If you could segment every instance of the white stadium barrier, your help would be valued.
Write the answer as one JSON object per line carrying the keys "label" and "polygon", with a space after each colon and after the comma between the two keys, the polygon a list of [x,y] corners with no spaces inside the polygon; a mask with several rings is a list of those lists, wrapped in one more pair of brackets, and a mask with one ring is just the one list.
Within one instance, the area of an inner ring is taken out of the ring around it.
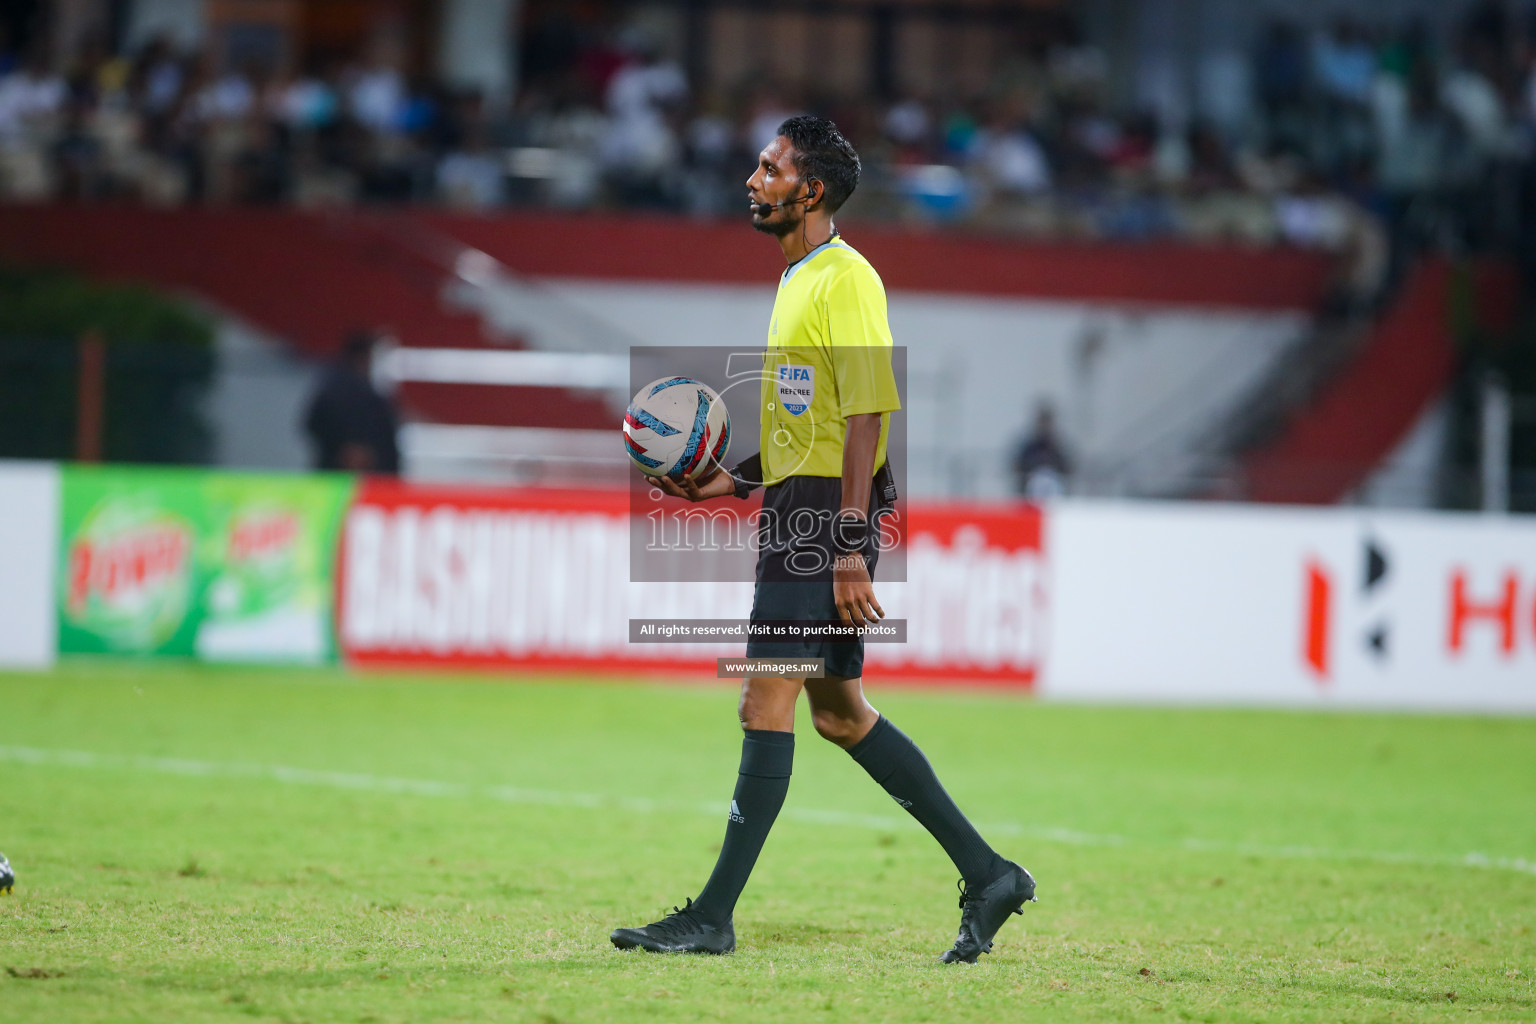
{"label": "white stadium barrier", "polygon": [[1068,502],[1050,509],[1045,543],[1053,581],[1051,642],[1040,679],[1041,694],[1061,698],[1536,712],[1536,519],[1526,517],[1238,506]]}
{"label": "white stadium barrier", "polygon": [[61,491],[61,474],[56,464],[0,461],[0,668],[47,668],[56,661],[58,645],[55,607],[56,577]]}
{"label": "white stadium barrier", "polygon": [[[877,590],[890,617],[906,621],[906,643],[870,645],[866,672],[872,685],[898,677],[1027,688],[1056,699],[1536,712],[1536,518],[1223,505],[1064,501],[1045,506],[915,506],[910,510],[907,582],[878,581]],[[626,631],[630,619],[744,618],[750,605],[749,584],[629,583],[627,507],[622,494],[451,489],[375,484],[363,488],[351,514],[342,556],[341,647],[353,664],[475,665],[511,669],[526,665],[625,672],[660,665],[679,678],[707,678],[715,656],[738,653],[733,647],[635,643]]]}
{"label": "white stadium barrier", "polygon": [[[907,582],[878,581],[877,590],[891,617],[906,621],[906,642],[870,645],[867,675],[874,686],[898,677],[947,683],[1016,686],[1053,699],[1536,713],[1536,517],[1222,505],[1066,500],[1046,505],[916,505],[908,510]],[[624,491],[440,487],[370,479],[354,493],[336,567],[340,655],[351,664],[666,673],[677,678],[710,678],[715,657],[739,653],[738,645],[633,643],[630,619],[743,619],[750,608],[751,583],[629,582],[632,508]],[[0,462],[0,667],[51,666],[59,646],[61,471],[55,464]]]}

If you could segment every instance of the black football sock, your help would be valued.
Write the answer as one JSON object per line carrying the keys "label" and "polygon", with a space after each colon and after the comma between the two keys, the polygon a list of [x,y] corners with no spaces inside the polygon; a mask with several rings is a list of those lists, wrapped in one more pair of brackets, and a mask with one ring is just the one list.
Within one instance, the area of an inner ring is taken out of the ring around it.
{"label": "black football sock", "polygon": [[777,815],[785,800],[790,780],[794,748],[794,733],[764,730],[745,730],[738,778],[731,805],[724,841],[714,871],[693,906],[706,921],[720,925],[729,920]]}
{"label": "black football sock", "polygon": [[952,860],[968,886],[984,886],[1002,874],[1004,861],[979,834],[943,788],[929,762],[915,743],[882,715],[868,734],[848,751],[857,763],[935,837]]}

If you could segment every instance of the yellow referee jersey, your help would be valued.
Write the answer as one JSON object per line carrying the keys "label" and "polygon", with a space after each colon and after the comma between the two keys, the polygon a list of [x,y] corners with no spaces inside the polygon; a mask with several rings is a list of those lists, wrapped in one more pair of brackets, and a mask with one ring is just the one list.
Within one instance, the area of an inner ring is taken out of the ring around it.
{"label": "yellow referee jersey", "polygon": [[[791,476],[841,477],[847,417],[861,414],[888,413],[901,408],[891,362],[892,340],[883,285],[877,273],[862,255],[835,236],[786,269],[780,281],[769,330],[762,389],[761,460],[765,483],[771,485]],[[884,415],[874,465],[876,470],[885,462],[889,415]]]}

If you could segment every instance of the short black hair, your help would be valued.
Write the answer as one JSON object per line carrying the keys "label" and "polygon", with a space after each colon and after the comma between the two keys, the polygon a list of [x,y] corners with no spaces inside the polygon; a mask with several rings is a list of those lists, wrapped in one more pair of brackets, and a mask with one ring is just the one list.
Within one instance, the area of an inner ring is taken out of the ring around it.
{"label": "short black hair", "polygon": [[788,118],[778,127],[778,134],[788,139],[795,148],[795,163],[802,179],[817,179],[824,186],[819,202],[831,212],[838,210],[857,187],[860,178],[861,164],[856,151],[832,121],[815,115],[804,114]]}

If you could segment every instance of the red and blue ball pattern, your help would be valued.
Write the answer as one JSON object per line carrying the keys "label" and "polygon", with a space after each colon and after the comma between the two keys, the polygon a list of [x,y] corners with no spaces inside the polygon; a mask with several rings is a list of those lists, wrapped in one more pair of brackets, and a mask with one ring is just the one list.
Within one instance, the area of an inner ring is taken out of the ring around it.
{"label": "red and blue ball pattern", "polygon": [[729,445],[730,429],[729,416],[719,395],[706,385],[689,377],[670,377],[651,382],[639,390],[626,411],[623,428],[626,452],[638,469],[647,476],[665,476],[678,482],[723,459]]}

